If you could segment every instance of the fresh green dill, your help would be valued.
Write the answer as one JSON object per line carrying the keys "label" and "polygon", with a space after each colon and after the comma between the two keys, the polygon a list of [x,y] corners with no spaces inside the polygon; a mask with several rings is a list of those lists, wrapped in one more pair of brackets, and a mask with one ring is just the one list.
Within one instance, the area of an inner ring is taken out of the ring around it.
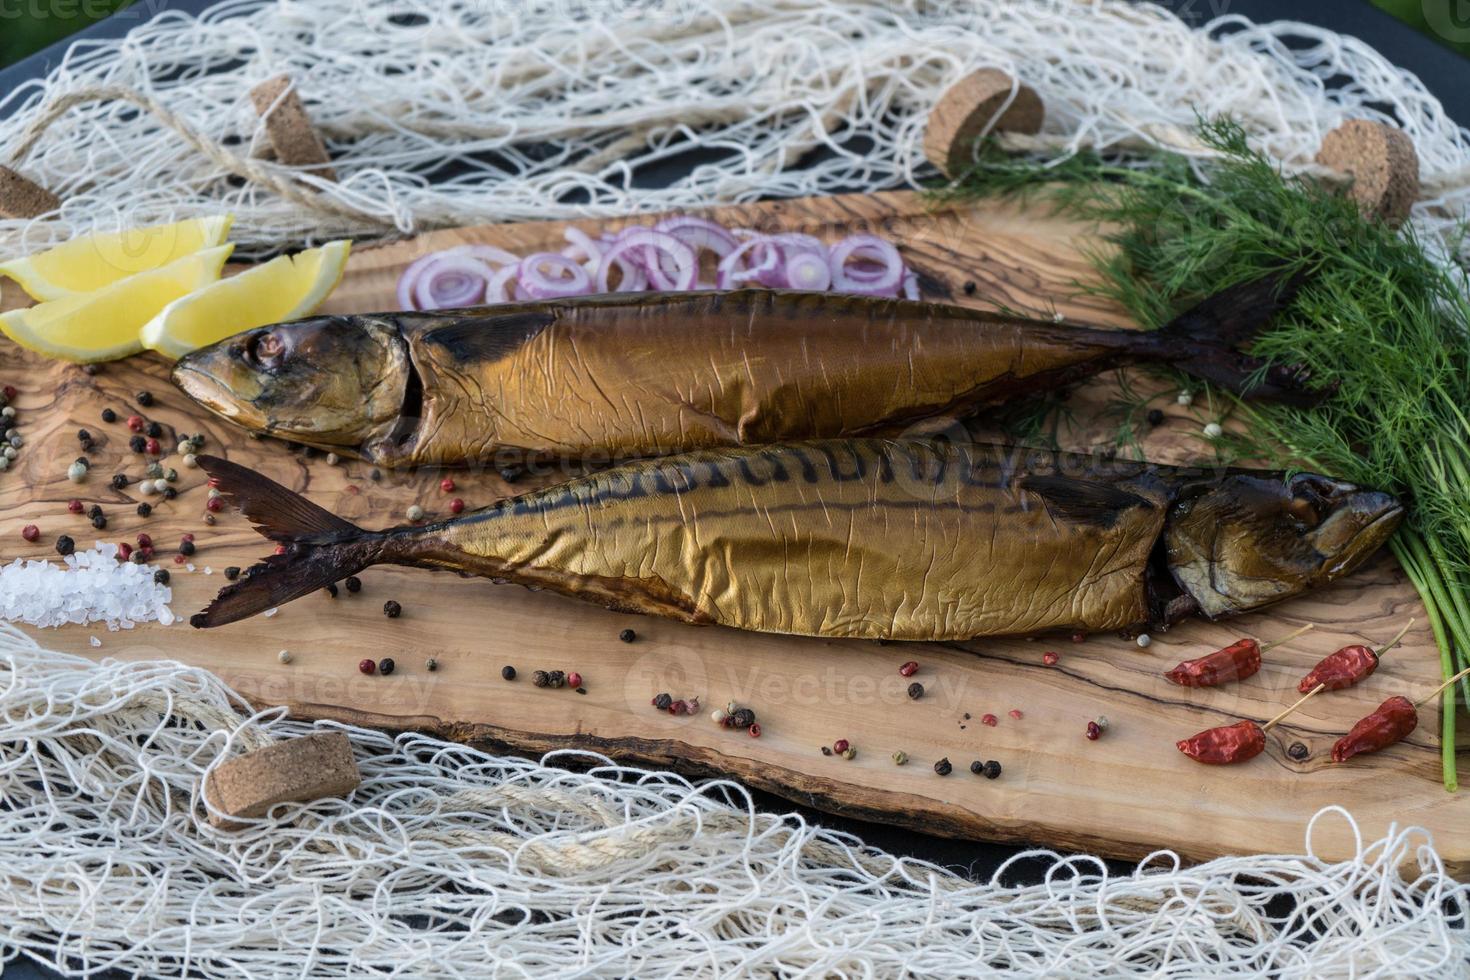
{"label": "fresh green dill", "polygon": [[[1045,168],[987,148],[971,172],[935,194],[950,198],[1017,194],[1104,228],[1109,247],[1091,255],[1101,279],[1082,288],[1116,301],[1144,326],[1157,327],[1182,309],[1223,288],[1268,274],[1309,273],[1293,304],[1260,336],[1252,352],[1276,363],[1300,364],[1310,371],[1313,382],[1334,392],[1312,409],[1246,402],[1234,406],[1248,430],[1228,447],[1243,457],[1288,467],[1306,465],[1346,479],[1395,492],[1410,504],[1410,515],[1390,546],[1427,605],[1446,677],[1470,663],[1470,317],[1470,287],[1464,267],[1432,258],[1409,230],[1398,232],[1362,217],[1350,199],[1310,180],[1285,177],[1271,161],[1250,149],[1242,127],[1229,120],[1201,122],[1200,135],[1220,156],[1205,162],[1162,153],[1142,167],[1124,167],[1087,153]],[[1455,688],[1449,688],[1443,713],[1443,767],[1446,787],[1455,790]]]}

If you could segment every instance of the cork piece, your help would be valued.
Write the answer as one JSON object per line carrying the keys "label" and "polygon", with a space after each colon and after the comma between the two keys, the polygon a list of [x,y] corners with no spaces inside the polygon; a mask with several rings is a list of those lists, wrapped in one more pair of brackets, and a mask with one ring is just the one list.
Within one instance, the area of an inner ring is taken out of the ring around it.
{"label": "cork piece", "polygon": [[263,117],[268,135],[277,158],[280,162],[294,166],[313,166],[316,173],[336,181],[335,169],[325,165],[330,162],[324,143],[307,115],[305,108],[287,75],[279,75],[261,83],[251,90],[251,98],[257,112]]}
{"label": "cork piece", "polygon": [[10,168],[0,165],[0,217],[12,219],[30,219],[58,209],[62,203],[58,197]]}
{"label": "cork piece", "polygon": [[360,784],[361,777],[345,732],[325,732],[281,741],[222,763],[207,775],[204,790],[206,798],[227,816],[211,814],[211,822],[217,826],[232,826],[229,817],[260,817],[276,804],[284,802],[304,802],[327,797],[344,796]]}
{"label": "cork piece", "polygon": [[983,68],[965,77],[946,90],[929,114],[924,140],[924,150],[927,158],[949,177],[960,173],[972,162],[975,140],[989,127],[991,132],[1013,132],[1033,134],[1040,130],[1045,114],[1044,105],[1035,90],[1023,84],[1018,87],[1012,101],[1013,78],[1005,72],[992,68]]}
{"label": "cork piece", "polygon": [[1419,164],[1414,146],[1409,137],[1399,129],[1379,122],[1359,119],[1347,121],[1327,134],[1316,156],[1317,162],[1352,177],[1353,181],[1347,192],[1365,215],[1395,225],[1403,223],[1420,194]]}

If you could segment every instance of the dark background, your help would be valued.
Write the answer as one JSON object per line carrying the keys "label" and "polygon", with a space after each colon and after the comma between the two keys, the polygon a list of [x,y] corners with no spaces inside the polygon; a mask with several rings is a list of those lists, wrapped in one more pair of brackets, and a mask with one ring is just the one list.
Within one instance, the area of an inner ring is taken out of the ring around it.
{"label": "dark background", "polygon": [[[1470,0],[1376,0],[1378,6],[1395,10],[1411,27],[1362,0],[1167,0],[1163,3],[1196,24],[1223,14],[1237,14],[1258,22],[1286,18],[1307,22],[1365,39],[1394,62],[1417,75],[1462,126],[1470,122],[1470,61],[1458,51],[1470,52]],[[61,38],[74,29],[87,38],[116,37],[162,10],[198,12],[210,5],[211,0],[141,0],[112,17],[87,27],[89,16],[124,6],[122,0],[0,0],[0,66],[14,59],[36,38]],[[1006,860],[1023,849],[995,844],[955,841],[848,819],[796,807],[808,821],[852,833],[875,847],[936,862],[972,877],[987,878]],[[42,76],[58,62],[68,43],[63,41],[0,70],[0,93],[26,79]],[[1039,880],[1048,862],[1030,860],[1012,868],[1004,878],[1008,884]],[[15,13],[51,9],[51,3],[62,3],[71,16],[54,18],[36,26],[19,23]],[[21,980],[53,976],[52,972],[19,962],[7,973]],[[764,794],[754,794],[760,808],[783,813],[794,808],[788,801]],[[1127,872],[1126,865],[1114,864],[1116,870]],[[1157,844],[1166,848],[1172,842],[1160,840]]]}

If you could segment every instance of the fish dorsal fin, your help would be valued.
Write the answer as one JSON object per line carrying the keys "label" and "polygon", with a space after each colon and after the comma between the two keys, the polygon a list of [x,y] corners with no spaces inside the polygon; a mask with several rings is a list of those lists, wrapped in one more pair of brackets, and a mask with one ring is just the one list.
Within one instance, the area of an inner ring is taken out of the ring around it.
{"label": "fish dorsal fin", "polygon": [[421,335],[422,342],[440,347],[455,360],[462,363],[476,360],[495,361],[511,354],[556,320],[551,312],[523,310],[519,311],[473,313],[443,318],[442,325],[429,325]]}
{"label": "fish dorsal fin", "polygon": [[1139,505],[1149,509],[1152,505],[1149,500],[1132,492],[1099,482],[1057,475],[1032,475],[1021,479],[1019,486],[1042,497],[1050,513],[1075,521],[1092,524],[1106,528],[1112,527],[1124,511]]}

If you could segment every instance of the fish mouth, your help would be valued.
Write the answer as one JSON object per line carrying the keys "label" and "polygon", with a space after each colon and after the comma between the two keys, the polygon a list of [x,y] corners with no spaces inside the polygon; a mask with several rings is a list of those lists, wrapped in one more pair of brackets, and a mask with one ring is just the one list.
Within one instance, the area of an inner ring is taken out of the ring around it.
{"label": "fish mouth", "polygon": [[248,428],[262,428],[260,420],[251,421],[248,417],[250,413],[243,411],[244,405],[230,386],[193,359],[193,355],[189,355],[175,364],[170,375],[173,383],[191,399],[220,416]]}

